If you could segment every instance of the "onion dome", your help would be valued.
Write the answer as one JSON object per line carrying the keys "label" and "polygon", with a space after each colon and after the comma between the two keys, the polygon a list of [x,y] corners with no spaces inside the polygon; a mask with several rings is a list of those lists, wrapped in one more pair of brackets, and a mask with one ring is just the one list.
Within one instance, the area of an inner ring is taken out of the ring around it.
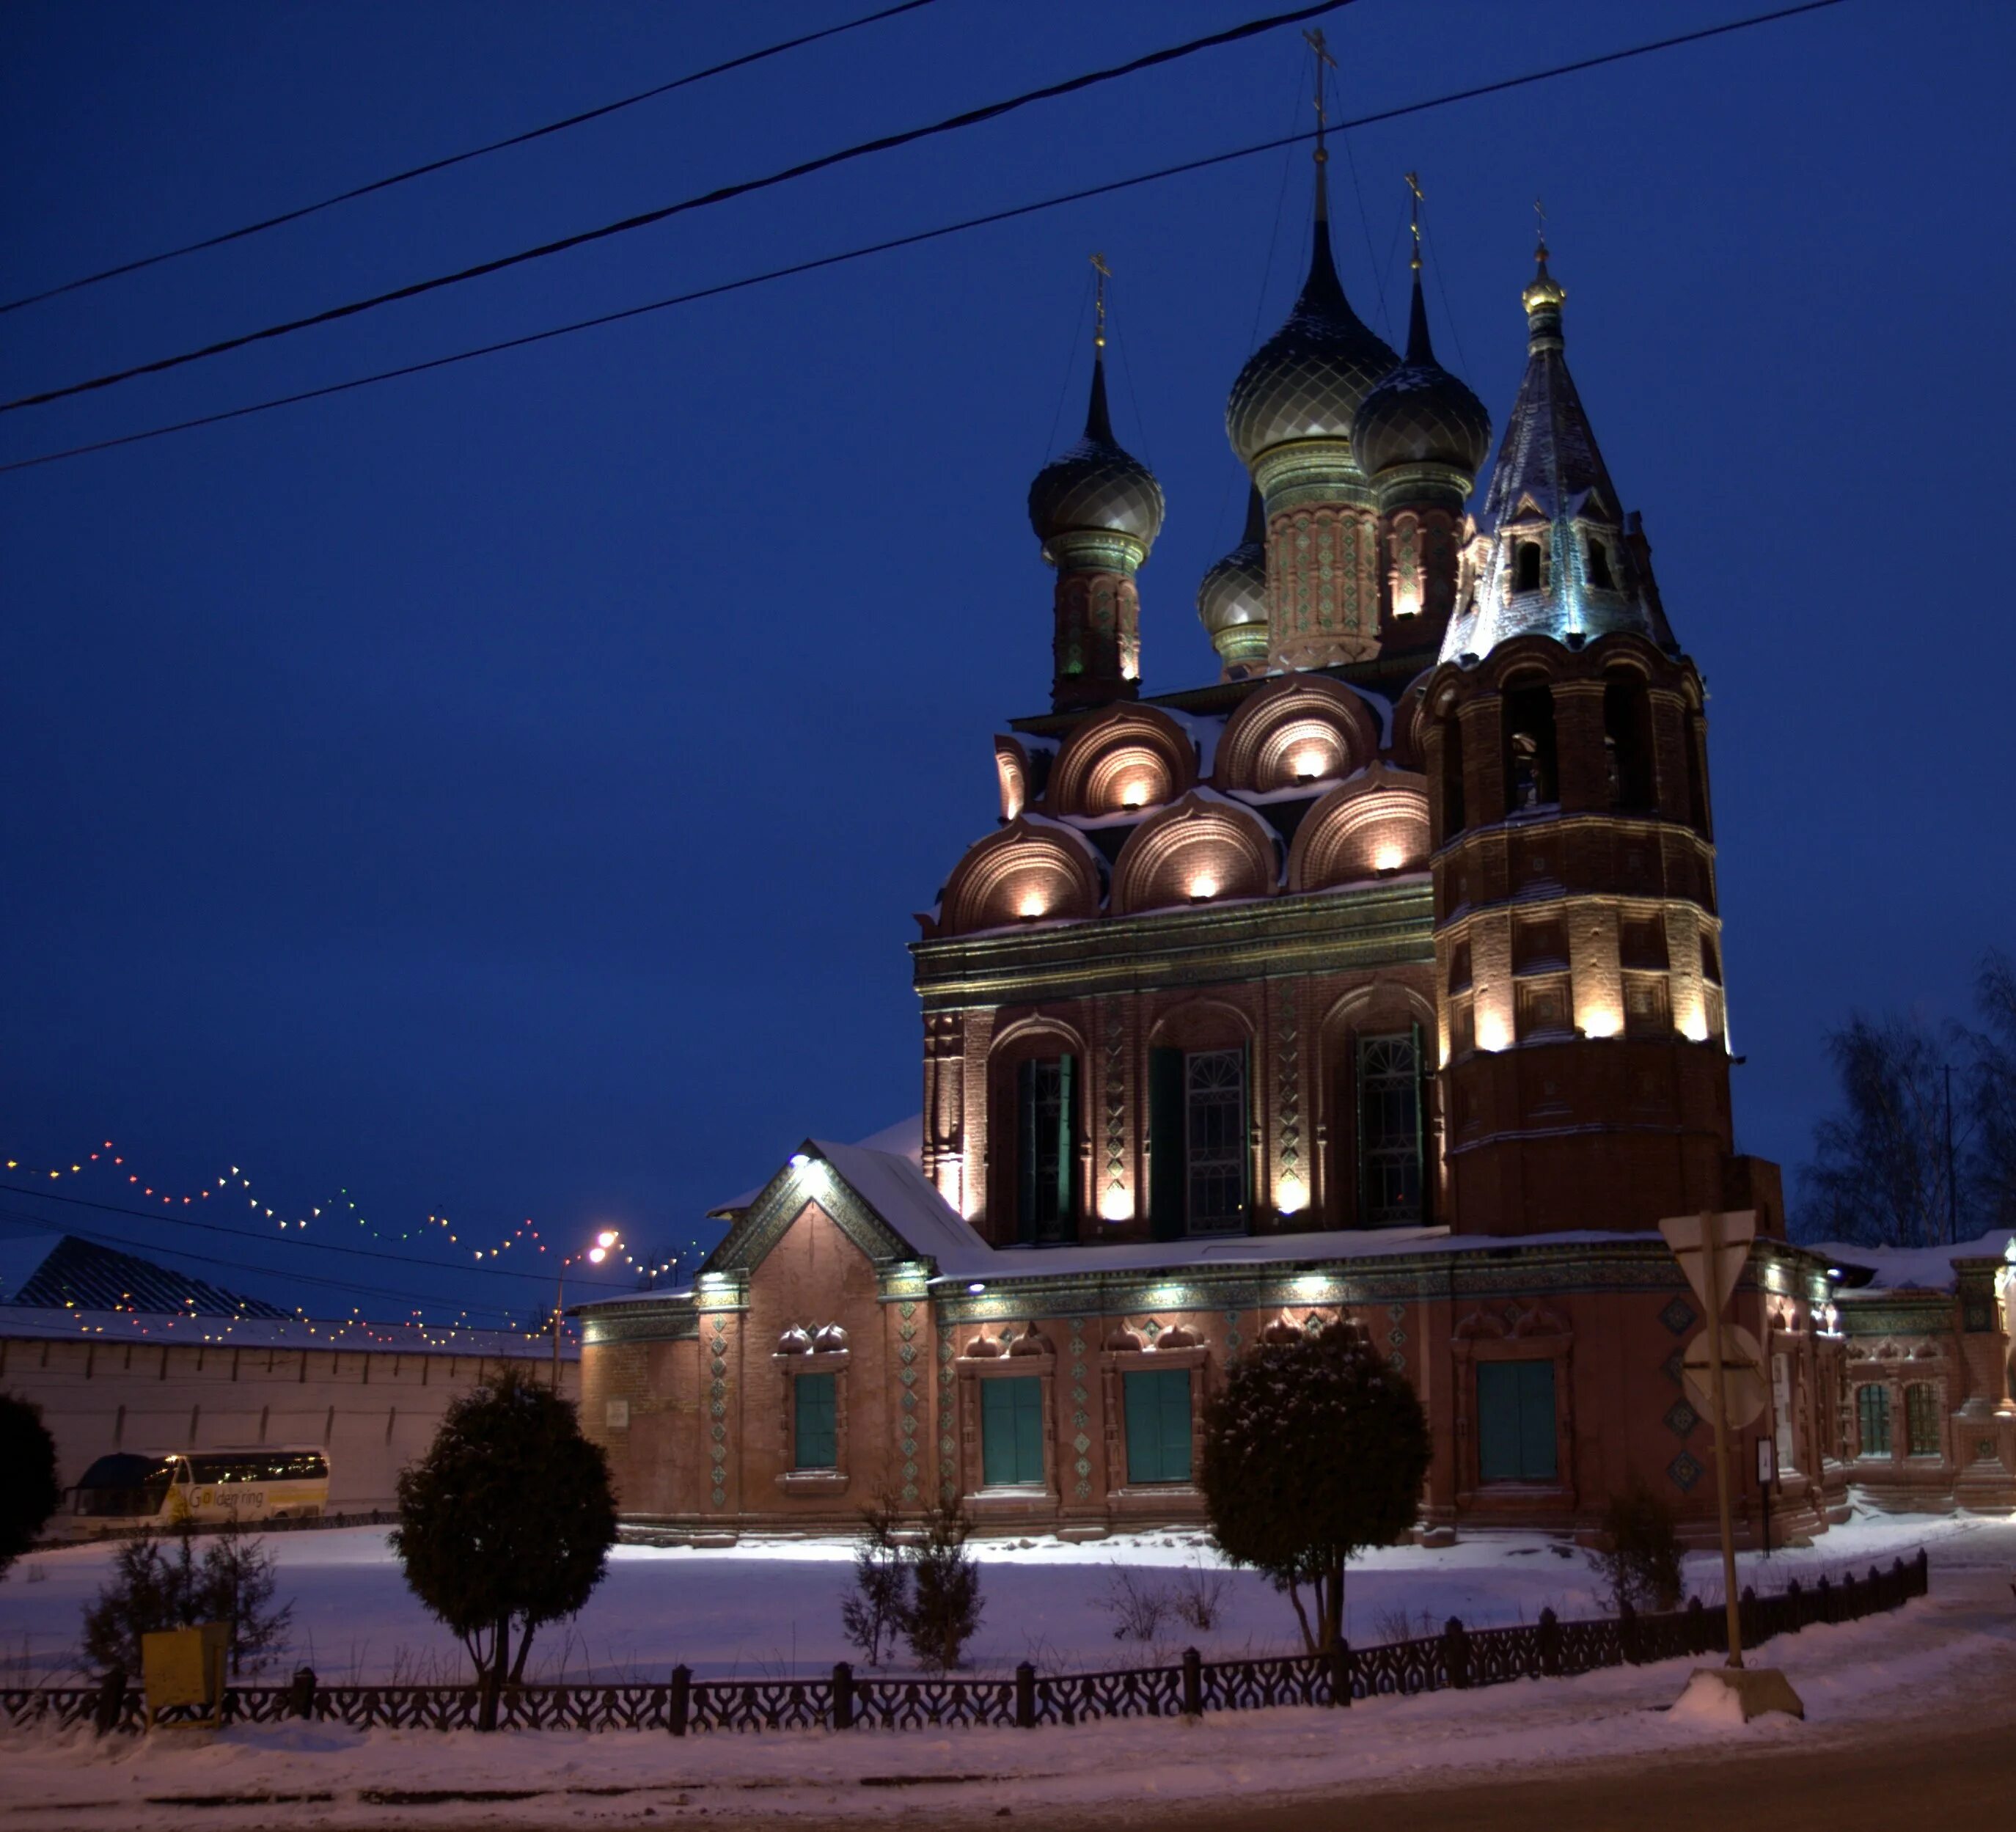
{"label": "onion dome", "polygon": [[1117,443],[1111,426],[1102,358],[1096,358],[1085,434],[1079,441],[1042,470],[1031,484],[1028,502],[1031,526],[1045,545],[1073,531],[1107,532],[1132,537],[1145,550],[1153,544],[1163,522],[1165,501],[1160,485],[1149,470]]}
{"label": "onion dome", "polygon": [[1355,416],[1364,396],[1399,361],[1392,350],[1357,317],[1345,296],[1332,257],[1321,169],[1311,267],[1303,288],[1284,326],[1247,361],[1233,386],[1226,407],[1226,433],[1237,455],[1249,468],[1267,450],[1289,441],[1316,439],[1348,441]]}
{"label": "onion dome", "polygon": [[1368,477],[1399,466],[1437,463],[1475,479],[1489,452],[1491,427],[1489,412],[1470,388],[1437,362],[1431,348],[1417,255],[1415,264],[1406,358],[1366,394],[1354,421],[1352,434],[1354,453]]}
{"label": "onion dome", "polygon": [[1247,520],[1241,544],[1215,564],[1205,573],[1198,590],[1197,603],[1199,618],[1215,645],[1223,633],[1247,626],[1266,626],[1268,616],[1265,513],[1258,489],[1250,489]]}

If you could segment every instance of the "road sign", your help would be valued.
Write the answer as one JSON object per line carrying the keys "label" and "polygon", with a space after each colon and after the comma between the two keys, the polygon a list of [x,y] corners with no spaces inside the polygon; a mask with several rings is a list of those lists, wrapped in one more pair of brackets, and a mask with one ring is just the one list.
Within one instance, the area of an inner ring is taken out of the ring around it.
{"label": "road sign", "polygon": [[[1756,1420],[1764,1411],[1769,1390],[1762,1370],[1761,1350],[1754,1334],[1741,1326],[1725,1323],[1720,1330],[1724,1395],[1729,1429],[1742,1430]],[[1683,1380],[1688,1395],[1703,1416],[1713,1419],[1712,1348],[1709,1333],[1704,1330],[1687,1344],[1683,1362]]]}
{"label": "road sign", "polygon": [[1705,1226],[1711,1218],[1701,1214],[1672,1218],[1660,1222],[1660,1230],[1679,1261],[1693,1290],[1701,1302],[1719,1310],[1726,1305],[1748,1258],[1749,1245],[1755,1236],[1755,1211],[1724,1212],[1712,1218],[1718,1228],[1719,1293],[1711,1294],[1707,1287]]}

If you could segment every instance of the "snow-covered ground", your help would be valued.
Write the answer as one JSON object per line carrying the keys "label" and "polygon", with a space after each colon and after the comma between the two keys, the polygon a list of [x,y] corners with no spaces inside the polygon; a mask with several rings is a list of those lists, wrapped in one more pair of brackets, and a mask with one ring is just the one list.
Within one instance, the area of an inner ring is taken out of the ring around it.
{"label": "snow-covered ground", "polygon": [[[856,1655],[841,1633],[840,1602],[849,1584],[851,1549],[843,1542],[748,1539],[731,1549],[618,1546],[603,1582],[577,1620],[542,1630],[527,1671],[531,1679],[662,1682],[672,1664],[685,1662],[698,1678],[813,1677]],[[967,1665],[976,1672],[1003,1672],[1025,1658],[1049,1672],[1172,1662],[1188,1645],[1210,1657],[1301,1650],[1291,1606],[1255,1573],[1224,1570],[1201,1533],[1160,1531],[1070,1546],[1052,1539],[978,1542],[986,1611]],[[279,1599],[293,1603],[292,1641],[270,1669],[281,1677],[304,1661],[326,1683],[463,1683],[470,1673],[460,1645],[409,1593],[383,1529],[360,1528],[273,1535]],[[1562,1541],[1523,1532],[1478,1536],[1444,1549],[1395,1548],[1363,1554],[1347,1582],[1347,1637],[1366,1643],[1431,1632],[1453,1615],[1473,1629],[1534,1621],[1546,1607],[1564,1618],[1608,1613],[1588,1556]],[[35,1553],[0,1586],[0,1677],[15,1684],[74,1682],[81,1614],[107,1579],[113,1551],[103,1544]],[[1744,1561],[1745,1582],[1769,1589],[1796,1575],[1855,1569],[1970,1534],[1978,1524],[1963,1520],[1874,1516],[1825,1534],[1809,1549]],[[1168,1591],[1197,1584],[1220,1592],[1217,1620],[1206,1630],[1169,1615],[1145,1640],[1115,1634],[1118,1620],[1107,1607],[1125,1571],[1139,1588]],[[1710,1601],[1721,1597],[1719,1558],[1697,1553],[1687,1561],[1689,1588]]]}
{"label": "snow-covered ground", "polygon": [[[640,1826],[707,1814],[712,1822],[870,1816],[934,1825],[1011,1812],[1049,1820],[1219,1798],[1404,1788],[1542,1765],[1553,1772],[1759,1745],[1812,1749],[1908,1731],[1913,1722],[1976,1723],[2010,1735],[2016,1676],[2016,1522],[1891,1519],[1856,1523],[1807,1552],[1774,1557],[1770,1581],[1927,1544],[1933,1558],[1932,1595],[1901,1611],[1778,1639],[1765,1657],[1785,1671],[1806,1704],[1805,1722],[1776,1716],[1733,1728],[1710,1713],[1670,1711],[1687,1684],[1687,1661],[1471,1691],[1362,1702],[1348,1711],[1289,1709],[1051,1729],[668,1737],[653,1733],[350,1732],[334,1727],[286,1726],[97,1740],[84,1730],[0,1733],[0,1773],[9,1824],[113,1832],[197,1805],[207,1827],[381,1827],[391,1808],[424,1806],[427,1824],[538,1827],[564,1820]],[[651,1617],[628,1625],[637,1643],[733,1665],[736,1635],[784,1636],[796,1611],[802,1666],[826,1648],[837,1560],[803,1545],[735,1553],[625,1554],[597,1607],[650,1605]],[[1433,1611],[1450,1598],[1496,1602],[1502,1617],[1586,1592],[1587,1578],[1538,1541],[1504,1539],[1430,1553],[1377,1554],[1354,1580],[1360,1592]],[[1103,1562],[1125,1550],[1137,1566],[1181,1564],[1196,1547],[1156,1544],[989,1552],[989,1594],[998,1618],[1034,1606],[1052,1639],[1098,1589]],[[375,1597],[382,1556],[315,1552],[305,1536],[282,1543],[300,1597]],[[59,1584],[81,1589],[85,1554],[37,1555],[73,1566],[37,1585],[9,1580],[0,1606],[16,1629]],[[1114,1643],[1097,1620],[1071,1630],[1066,1646],[1111,1657]],[[1240,1621],[1276,1639],[1272,1612],[1242,1594]],[[1011,1652],[1024,1625],[1012,1621],[991,1645]],[[372,1630],[413,1636],[402,1616]]]}

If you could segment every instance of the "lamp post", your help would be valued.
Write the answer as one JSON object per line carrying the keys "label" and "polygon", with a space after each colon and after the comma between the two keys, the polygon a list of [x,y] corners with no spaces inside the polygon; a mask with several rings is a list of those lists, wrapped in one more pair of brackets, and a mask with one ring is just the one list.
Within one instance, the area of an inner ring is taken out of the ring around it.
{"label": "lamp post", "polygon": [[601,1265],[611,1251],[621,1247],[620,1236],[615,1229],[603,1229],[598,1233],[594,1244],[581,1252],[562,1258],[556,1276],[556,1300],[553,1318],[553,1391],[557,1395],[560,1384],[560,1348],[563,1301],[563,1282],[566,1269],[576,1261],[584,1259],[592,1265]]}

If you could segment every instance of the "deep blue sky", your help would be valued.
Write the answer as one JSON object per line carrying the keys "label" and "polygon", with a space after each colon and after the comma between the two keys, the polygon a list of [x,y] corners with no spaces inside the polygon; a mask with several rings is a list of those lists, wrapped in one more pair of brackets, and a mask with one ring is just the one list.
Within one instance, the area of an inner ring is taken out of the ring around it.
{"label": "deep blue sky", "polygon": [[[920,1034],[904,945],[952,862],[994,818],[991,731],[1046,701],[1049,580],[1022,514],[1027,480],[1082,410],[1087,252],[1115,268],[1116,418],[1166,487],[1169,524],[1142,578],[1147,686],[1194,685],[1214,669],[1191,605],[1200,572],[1235,539],[1241,497],[1221,425],[1226,387],[1292,295],[1307,232],[1309,165],[1301,152],[1244,164],[340,399],[2,479],[1,1155],[48,1164],[112,1136],[151,1180],[185,1188],[238,1163],[287,1206],[347,1184],[390,1227],[445,1210],[473,1238],[530,1216],[570,1241],[605,1220],[668,1244],[808,1134],[857,1137],[916,1110]],[[1741,1146],[1796,1163],[1828,1092],[1820,1038],[1852,1004],[1959,1012],[1978,951],[2012,939],[2000,519],[2011,495],[2010,9],[1856,0],[1829,13],[1353,134],[1336,169],[1346,286],[1389,336],[1404,293],[1402,171],[1427,187],[1438,345],[1502,420],[1519,376],[1535,193],[1546,197],[1575,370],[1619,488],[1644,513],[1673,624],[1708,676]],[[0,292],[16,293],[270,212],[866,9],[866,2],[583,7],[12,5],[0,22]],[[940,4],[923,12],[260,238],[0,319],[0,383],[10,396],[477,259],[1237,21],[1259,3]],[[1294,31],[347,325],[0,423],[0,459],[314,383],[1284,131],[1309,117]],[[1367,0],[1327,22],[1355,113],[1751,11],[1737,0],[1635,7]],[[247,1266],[314,1263],[277,1244],[242,1250]],[[518,1306],[536,1294],[502,1281],[466,1288]],[[99,1223],[165,1252],[162,1231]]]}

